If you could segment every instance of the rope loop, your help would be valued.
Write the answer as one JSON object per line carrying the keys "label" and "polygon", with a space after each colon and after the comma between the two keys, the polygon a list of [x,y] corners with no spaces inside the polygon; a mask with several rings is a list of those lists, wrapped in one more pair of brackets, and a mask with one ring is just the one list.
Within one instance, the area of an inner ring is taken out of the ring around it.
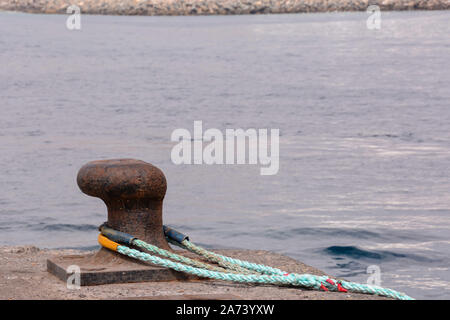
{"label": "rope loop", "polygon": [[[241,260],[221,255],[207,250],[190,242],[188,237],[170,228],[164,228],[170,231],[170,235],[166,234],[167,240],[171,243],[196,254],[212,264],[186,257],[160,248],[127,234],[122,233],[112,229],[103,224],[100,228],[99,243],[104,247],[135,259],[189,274],[204,278],[234,282],[281,285],[288,285],[325,291],[362,293],[377,295],[402,300],[415,300],[405,294],[391,289],[365,284],[361,284],[342,280],[332,279],[327,276],[321,276],[306,274],[288,273],[277,268]],[[123,242],[140,248],[148,252],[139,251],[113,241]]]}

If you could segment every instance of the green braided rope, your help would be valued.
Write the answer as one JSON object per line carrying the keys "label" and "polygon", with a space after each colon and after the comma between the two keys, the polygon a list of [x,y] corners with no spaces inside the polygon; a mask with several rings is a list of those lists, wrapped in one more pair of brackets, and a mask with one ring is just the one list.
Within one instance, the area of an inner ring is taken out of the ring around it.
{"label": "green braided rope", "polygon": [[243,266],[242,267],[238,264],[230,261],[227,261],[220,256],[212,252],[206,250],[193,244],[187,240],[184,240],[181,244],[175,241],[168,241],[171,243],[180,246],[180,247],[204,257],[206,259],[211,262],[216,263],[226,269],[245,274],[256,274],[253,272],[262,273],[257,270],[247,268]]}
{"label": "green braided rope", "polygon": [[134,239],[132,244],[144,249],[155,254],[180,262],[184,264],[200,268],[221,272],[227,272],[227,270],[223,268],[210,265],[197,260],[191,259],[177,254],[150,244],[138,239]]}
{"label": "green braided rope", "polygon": [[219,260],[223,263],[235,265],[245,268],[245,269],[255,271],[261,274],[275,275],[273,274],[283,275],[288,273],[279,269],[263,265],[237,259],[225,256],[209,251],[194,244],[188,240],[184,240],[181,244],[181,247],[185,248],[185,249],[198,254],[202,256],[211,261],[215,262]]}
{"label": "green braided rope", "polygon": [[[213,256],[219,259],[222,259],[230,263],[234,263],[250,270],[256,271],[262,274],[275,275],[286,275],[288,273],[279,269],[271,267],[265,265],[257,264],[221,255],[211,252],[192,243],[188,240],[184,240],[181,244],[184,248],[192,252],[194,252],[206,257]],[[380,295],[402,300],[408,300],[413,299],[405,295],[394,290],[377,286],[367,285],[341,280],[338,281],[331,278],[332,282],[340,282],[343,288],[356,293],[367,293],[376,295]],[[325,283],[329,284],[326,281],[329,277],[325,277]],[[330,288],[324,284],[325,287]]]}
{"label": "green braided rope", "polygon": [[343,288],[347,289],[349,291],[357,293],[370,294],[384,296],[400,300],[415,300],[403,293],[394,290],[373,285],[368,285],[345,281],[342,280],[341,283]]}
{"label": "green braided rope", "polygon": [[[278,274],[267,275],[239,274],[220,272],[199,268],[172,261],[167,259],[163,259],[122,245],[117,246],[117,252],[139,260],[165,267],[178,271],[187,273],[204,278],[245,283],[256,283],[286,285],[291,285],[314,289],[319,289],[323,286],[332,291],[338,291],[337,287],[327,282],[328,276],[318,276],[307,274],[298,274],[292,273],[284,275]],[[412,298],[406,295],[390,289],[387,289],[376,286],[364,285],[346,281],[340,281],[333,279],[329,279],[335,282],[340,282],[343,288],[349,291],[359,293],[368,293],[403,300],[412,300]]]}
{"label": "green braided rope", "polygon": [[290,274],[289,276],[271,275],[248,275],[236,274],[212,271],[194,267],[171,261],[172,260],[164,259],[124,246],[120,245],[117,248],[117,252],[136,259],[172,269],[178,271],[188,273],[199,277],[220,280],[247,283],[286,284],[287,285],[291,284],[311,288],[320,288],[321,282],[314,278],[314,276],[308,275],[300,275],[294,278],[294,274]]}

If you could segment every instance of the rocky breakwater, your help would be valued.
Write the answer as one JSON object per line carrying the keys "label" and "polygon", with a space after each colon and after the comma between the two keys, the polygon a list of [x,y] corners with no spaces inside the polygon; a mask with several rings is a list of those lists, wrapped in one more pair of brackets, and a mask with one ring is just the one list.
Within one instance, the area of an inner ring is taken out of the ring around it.
{"label": "rocky breakwater", "polygon": [[65,0],[0,0],[0,10],[15,11],[34,13],[64,14],[69,6],[76,5],[81,8],[81,12],[85,14],[128,15],[212,15],[245,14],[293,13],[348,11],[365,11],[369,5],[378,5],[381,10],[445,10],[450,9],[450,0],[330,0],[152,0]]}

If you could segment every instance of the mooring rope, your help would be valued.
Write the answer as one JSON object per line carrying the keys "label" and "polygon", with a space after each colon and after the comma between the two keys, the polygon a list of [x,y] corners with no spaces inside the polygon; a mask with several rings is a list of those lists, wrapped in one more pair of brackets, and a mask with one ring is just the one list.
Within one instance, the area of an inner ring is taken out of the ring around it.
{"label": "mooring rope", "polygon": [[206,250],[193,244],[187,240],[182,240],[181,244],[176,241],[170,241],[169,237],[169,242],[182,248],[204,257],[208,262],[216,263],[222,267],[226,271],[230,270],[235,272],[246,273],[244,274],[253,273],[266,273],[262,272],[256,268],[251,268],[239,263],[225,259],[223,259],[228,257],[218,255],[212,252]]}
{"label": "mooring rope", "polygon": [[[329,278],[328,276],[321,276],[306,274],[288,273],[276,268],[237,259],[217,254],[200,247],[190,242],[188,237],[172,229],[165,228],[165,233],[168,240],[215,263],[218,263],[221,267],[212,266],[199,261],[188,258],[154,246],[127,234],[112,229],[102,224],[100,228],[101,233],[98,238],[99,243],[104,247],[135,259],[200,277],[233,282],[284,285],[290,285],[320,290],[329,291],[349,292],[370,294],[388,297],[401,300],[413,300],[410,296],[391,289]],[[176,262],[165,259],[116,243],[120,242],[139,247],[161,256],[175,260]],[[246,273],[236,273],[236,269],[246,269]],[[233,266],[232,270],[227,270],[229,265]]]}
{"label": "mooring rope", "polygon": [[263,274],[273,275],[276,274],[280,275],[284,275],[287,273],[282,270],[264,265],[249,262],[221,255],[207,250],[192,243],[188,240],[183,240],[180,244],[174,241],[174,243],[187,250],[195,253],[202,256],[208,260],[208,261],[215,262],[219,264],[237,266]]}

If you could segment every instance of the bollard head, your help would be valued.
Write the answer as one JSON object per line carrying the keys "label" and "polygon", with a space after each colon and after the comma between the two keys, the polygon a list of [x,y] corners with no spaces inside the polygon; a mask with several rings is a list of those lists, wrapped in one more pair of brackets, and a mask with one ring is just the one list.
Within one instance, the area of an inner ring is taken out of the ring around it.
{"label": "bollard head", "polygon": [[78,174],[77,181],[78,185],[83,192],[89,195],[103,199],[105,201],[121,199],[125,200],[132,199],[140,199],[147,198],[162,201],[166,193],[167,185],[165,177],[161,170],[154,166],[143,161],[131,159],[115,159],[111,160],[102,160],[89,162],[81,168]]}
{"label": "bollard head", "polygon": [[108,209],[108,226],[116,230],[128,233],[145,241],[165,249],[170,249],[163,234],[162,215],[162,204],[167,187],[165,176],[160,169],[143,161],[131,159],[113,159],[89,162],[80,169],[77,179],[78,185],[83,192],[91,196],[100,198],[104,201]]}

